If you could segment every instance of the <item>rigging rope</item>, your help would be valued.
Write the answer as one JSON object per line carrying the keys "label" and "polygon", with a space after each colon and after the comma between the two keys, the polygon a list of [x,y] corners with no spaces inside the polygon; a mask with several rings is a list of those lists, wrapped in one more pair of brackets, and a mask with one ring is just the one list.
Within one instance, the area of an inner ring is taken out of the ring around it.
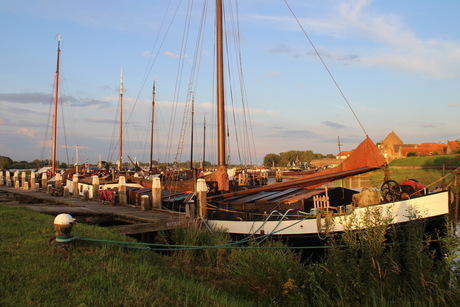
{"label": "rigging rope", "polygon": [[322,64],[338,90],[354,116],[363,131],[366,136],[368,136],[368,135],[362,124],[354,111],[352,107],[341,88],[338,84],[328,67],[320,54],[315,46],[304,28],[293,11],[288,2],[288,0],[284,0],[285,3],[288,8],[299,26],[320,60]]}

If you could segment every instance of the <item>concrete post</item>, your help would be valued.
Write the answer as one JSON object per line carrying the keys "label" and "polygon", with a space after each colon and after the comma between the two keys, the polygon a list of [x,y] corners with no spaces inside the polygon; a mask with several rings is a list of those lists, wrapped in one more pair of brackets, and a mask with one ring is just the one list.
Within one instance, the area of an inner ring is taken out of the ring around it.
{"label": "concrete post", "polygon": [[36,186],[35,173],[36,172],[32,171],[30,177],[30,188],[36,191],[37,191]]}
{"label": "concrete post", "polygon": [[147,195],[142,195],[141,198],[141,211],[146,211],[151,209],[149,198],[149,196]]}
{"label": "concrete post", "polygon": [[162,207],[161,189],[161,185],[160,178],[158,177],[154,177],[152,180],[152,208],[155,209],[161,209]]}
{"label": "concrete post", "polygon": [[21,174],[20,187],[23,189],[25,189],[26,176],[26,172],[22,171]]}
{"label": "concrete post", "polygon": [[63,196],[65,197],[69,197],[69,189],[66,185],[63,189]]}
{"label": "concrete post", "polygon": [[118,185],[118,189],[120,205],[126,205],[127,203],[126,184],[126,180],[124,176],[120,176],[119,179]]}
{"label": "concrete post", "polygon": [[78,174],[74,174],[72,178],[72,194],[74,198],[78,198],[79,197],[78,182]]}
{"label": "concrete post", "polygon": [[48,183],[47,174],[48,173],[42,173],[41,182],[41,187],[42,191],[46,191]]}
{"label": "concrete post", "polygon": [[15,171],[13,174],[13,180],[14,188],[18,188],[19,186],[19,180],[18,171]]}
{"label": "concrete post", "polygon": [[99,189],[99,177],[97,176],[92,176],[92,186],[93,190],[92,197],[91,197],[93,200],[98,199]]}
{"label": "concrete post", "polygon": [[6,171],[5,175],[5,179],[7,187],[11,187],[12,186],[10,172],[8,171]]}
{"label": "concrete post", "polygon": [[197,182],[197,193],[198,213],[199,217],[206,219],[207,217],[207,197],[206,199],[207,190],[206,181],[203,179],[198,179]]}
{"label": "concrete post", "polygon": [[55,177],[55,189],[57,189],[61,187],[62,183],[62,175],[59,173],[57,173]]}
{"label": "concrete post", "polygon": [[84,191],[83,189],[83,200],[88,201],[89,199],[89,189],[85,189]]}

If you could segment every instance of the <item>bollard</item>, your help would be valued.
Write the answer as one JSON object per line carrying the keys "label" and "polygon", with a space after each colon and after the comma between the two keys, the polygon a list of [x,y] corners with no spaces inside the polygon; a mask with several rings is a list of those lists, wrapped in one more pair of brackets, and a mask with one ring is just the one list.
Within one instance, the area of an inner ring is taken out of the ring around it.
{"label": "bollard", "polygon": [[62,175],[59,173],[57,173],[55,177],[55,189],[57,189],[61,188],[62,182]]}
{"label": "bollard", "polygon": [[78,182],[78,174],[74,174],[72,178],[72,195],[74,198],[78,198],[79,197]]}
{"label": "bollard", "polygon": [[24,172],[21,172],[21,176],[20,187],[23,189],[27,189],[25,188],[26,176],[26,172],[22,171]]}
{"label": "bollard", "polygon": [[204,219],[208,218],[207,217],[207,198],[206,196],[207,192],[207,188],[206,181],[203,179],[198,179],[197,182],[197,196],[198,212],[198,216]]}
{"label": "bollard", "polygon": [[5,179],[7,187],[11,187],[12,185],[10,174],[9,170],[8,172],[7,170],[5,174]]}
{"label": "bollard", "polygon": [[150,202],[149,197],[148,195],[142,195],[141,198],[141,211],[144,211],[151,210]]}
{"label": "bollard", "polygon": [[35,184],[36,182],[35,173],[36,172],[32,171],[30,177],[30,188],[34,190],[36,189],[36,184]]}
{"label": "bollard", "polygon": [[35,191],[39,191],[40,188],[39,183],[35,183],[34,189]]}
{"label": "bollard", "polygon": [[19,188],[20,184],[19,180],[15,180],[14,183],[14,188]]}
{"label": "bollard", "polygon": [[98,199],[99,187],[99,177],[95,175],[96,176],[92,176],[92,197],[91,197],[93,200]]}
{"label": "bollard", "polygon": [[83,199],[84,201],[88,201],[89,199],[89,190],[87,189],[86,188],[83,192]]}
{"label": "bollard", "polygon": [[70,194],[69,191],[69,189],[66,185],[63,189],[63,196],[68,198]]}
{"label": "bollard", "polygon": [[4,171],[0,171],[0,184],[1,186],[5,185],[4,177],[3,172]]}
{"label": "bollard", "polygon": [[41,187],[42,191],[46,191],[48,183],[46,182],[48,182],[47,175],[46,173],[42,173],[41,182]]}
{"label": "bollard", "polygon": [[154,177],[152,180],[152,208],[155,209],[161,209],[162,207],[161,189],[161,185],[160,178],[158,177]]}
{"label": "bollard", "polygon": [[186,203],[185,210],[185,214],[186,218],[193,219],[195,219],[195,203],[193,199],[191,199]]}
{"label": "bollard", "polygon": [[54,224],[55,234],[49,238],[48,243],[50,245],[53,243],[59,244],[57,246],[62,249],[67,250],[72,237],[71,232],[72,228],[75,223],[75,219],[69,214],[64,213],[56,216],[54,220]]}
{"label": "bollard", "polygon": [[126,180],[124,176],[120,176],[119,178],[118,187],[119,199],[120,205],[125,205],[127,204],[126,185]]}

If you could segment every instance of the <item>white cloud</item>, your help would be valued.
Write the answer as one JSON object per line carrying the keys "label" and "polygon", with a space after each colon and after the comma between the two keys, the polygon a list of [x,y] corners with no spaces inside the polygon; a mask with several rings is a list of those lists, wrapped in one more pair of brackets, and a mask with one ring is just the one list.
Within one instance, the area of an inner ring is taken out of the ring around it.
{"label": "white cloud", "polygon": [[16,130],[15,129],[14,134],[28,136],[26,137],[33,138],[35,137],[35,131],[30,129],[25,128],[21,128],[21,129]]}

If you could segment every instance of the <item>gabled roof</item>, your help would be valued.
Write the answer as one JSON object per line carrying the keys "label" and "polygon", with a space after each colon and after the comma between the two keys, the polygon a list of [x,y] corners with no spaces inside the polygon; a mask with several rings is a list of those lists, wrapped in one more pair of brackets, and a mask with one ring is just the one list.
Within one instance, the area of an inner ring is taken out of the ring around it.
{"label": "gabled roof", "polygon": [[394,131],[391,131],[387,136],[382,142],[383,144],[392,145],[399,144],[403,144],[403,141],[398,137]]}

